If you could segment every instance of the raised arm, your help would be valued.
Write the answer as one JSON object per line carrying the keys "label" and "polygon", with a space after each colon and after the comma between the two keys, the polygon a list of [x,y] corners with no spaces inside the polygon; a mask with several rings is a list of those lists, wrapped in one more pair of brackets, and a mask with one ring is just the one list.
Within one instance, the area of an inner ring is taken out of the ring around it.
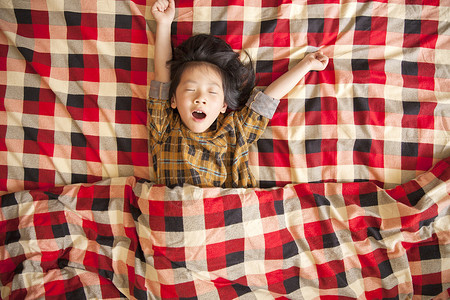
{"label": "raised arm", "polygon": [[157,26],[156,29],[156,35],[154,57],[155,76],[155,80],[162,82],[170,82],[170,70],[167,66],[167,62],[171,60],[172,56],[171,37],[170,39],[171,31],[171,26],[175,13],[175,4],[174,0],[157,0],[152,7],[152,13],[156,21]]}
{"label": "raised arm", "polygon": [[296,86],[301,79],[310,71],[314,70],[319,71],[324,70],[328,64],[329,58],[320,51],[315,52],[307,54],[300,62],[287,72],[277,79],[272,83],[265,89],[264,93],[274,98],[279,99],[283,97]]}

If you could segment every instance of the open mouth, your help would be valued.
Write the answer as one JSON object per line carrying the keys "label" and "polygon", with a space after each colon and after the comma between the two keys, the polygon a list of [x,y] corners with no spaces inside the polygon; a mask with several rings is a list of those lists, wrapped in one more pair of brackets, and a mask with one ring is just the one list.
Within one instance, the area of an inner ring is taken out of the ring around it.
{"label": "open mouth", "polygon": [[192,114],[192,116],[196,119],[201,119],[199,120],[206,118],[206,114],[204,112],[200,111],[194,111]]}

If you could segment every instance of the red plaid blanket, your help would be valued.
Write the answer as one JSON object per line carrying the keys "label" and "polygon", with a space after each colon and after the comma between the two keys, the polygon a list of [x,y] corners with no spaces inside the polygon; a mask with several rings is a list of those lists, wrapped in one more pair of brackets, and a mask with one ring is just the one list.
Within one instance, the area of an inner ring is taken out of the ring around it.
{"label": "red plaid blanket", "polygon": [[0,1],[0,193],[3,197],[0,218],[0,277],[1,298],[77,297],[96,298],[142,297],[148,290],[153,297],[255,297],[325,298],[329,297],[372,298],[446,295],[449,286],[448,213],[448,159],[450,155],[450,29],[448,0],[370,1],[316,1],[220,0],[176,1],[177,13],[172,29],[173,45],[177,45],[195,33],[212,33],[228,41],[236,51],[246,50],[254,61],[259,86],[265,87],[311,51],[320,49],[331,58],[327,70],[309,73],[281,102],[268,128],[250,154],[250,165],[263,190],[167,189],[136,181],[134,177],[153,181],[152,163],[148,151],[148,135],[145,103],[153,73],[154,22],[150,10],[153,0],[112,1],[69,1],[43,0],[39,1]]}
{"label": "red plaid blanket", "polygon": [[390,190],[384,190],[371,183],[317,183],[290,185],[272,190],[201,188],[190,186],[172,189],[137,180],[133,177],[110,179],[90,185],[76,185],[4,195],[1,199],[0,246],[0,278],[2,298],[21,299],[32,297],[89,299],[93,298],[172,299],[176,298],[221,299],[244,298],[328,299],[332,297],[351,299],[374,299],[423,297],[428,299],[432,296],[448,297],[450,268],[448,264],[450,192],[450,158],[416,179]]}

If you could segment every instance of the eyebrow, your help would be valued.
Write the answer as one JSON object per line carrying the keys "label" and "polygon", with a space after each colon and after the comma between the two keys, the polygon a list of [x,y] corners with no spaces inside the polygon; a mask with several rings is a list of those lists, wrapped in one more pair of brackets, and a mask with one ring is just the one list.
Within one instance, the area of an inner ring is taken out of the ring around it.
{"label": "eyebrow", "polygon": [[[185,84],[191,84],[189,83],[197,84],[198,82],[194,80],[190,79],[187,80],[182,83]],[[211,81],[207,83],[210,85],[215,86],[217,86],[218,88],[222,88],[219,84]]]}

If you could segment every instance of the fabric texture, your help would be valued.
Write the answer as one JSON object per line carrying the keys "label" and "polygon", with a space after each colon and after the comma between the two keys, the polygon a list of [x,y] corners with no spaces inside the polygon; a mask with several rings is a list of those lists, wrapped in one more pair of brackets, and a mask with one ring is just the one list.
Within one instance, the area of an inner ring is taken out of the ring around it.
{"label": "fabric texture", "polygon": [[[269,119],[263,115],[270,116],[274,114],[279,102],[255,89],[246,104],[241,110],[219,115],[216,121],[207,132],[195,133],[185,126],[177,112],[171,108],[169,99],[161,96],[168,94],[168,85],[152,81],[148,103],[150,140],[150,145],[155,175],[155,182],[170,187],[181,186],[185,183],[203,187],[256,187],[256,181],[249,169],[249,157],[248,150],[250,145],[257,141],[267,126]],[[260,112],[254,111],[259,108]]]}
{"label": "fabric texture", "polygon": [[155,185],[146,104],[154,74],[153,63],[155,22],[150,9],[154,0],[99,1],[59,0],[23,1],[0,1],[0,249],[0,299],[79,299],[90,298],[171,299],[179,297],[206,299],[342,299],[449,299],[450,281],[449,203],[450,111],[450,5],[448,0],[345,0],[289,1],[251,0],[176,0],[176,17],[172,27],[172,44],[176,46],[195,34],[210,33],[227,41],[235,51],[247,52],[255,67],[258,87],[262,90],[306,55],[320,48],[331,59],[325,71],[309,73],[280,103],[262,136],[249,149],[249,166],[259,188],[201,188],[188,185],[171,189],[163,185]]}
{"label": "fabric texture", "polygon": [[33,297],[83,299],[87,298],[176,299],[183,298],[220,299],[327,299],[331,297],[357,299],[396,299],[426,298],[447,299],[450,286],[448,274],[448,259],[450,211],[450,159],[437,163],[433,169],[414,180],[389,190],[384,190],[369,182],[353,183],[316,183],[291,185],[270,190],[205,188],[189,186],[172,189],[130,177],[110,179],[88,185],[72,185],[44,190],[26,191],[3,196],[0,203],[2,219],[0,230],[0,291],[3,299],[24,299],[27,295]]}

